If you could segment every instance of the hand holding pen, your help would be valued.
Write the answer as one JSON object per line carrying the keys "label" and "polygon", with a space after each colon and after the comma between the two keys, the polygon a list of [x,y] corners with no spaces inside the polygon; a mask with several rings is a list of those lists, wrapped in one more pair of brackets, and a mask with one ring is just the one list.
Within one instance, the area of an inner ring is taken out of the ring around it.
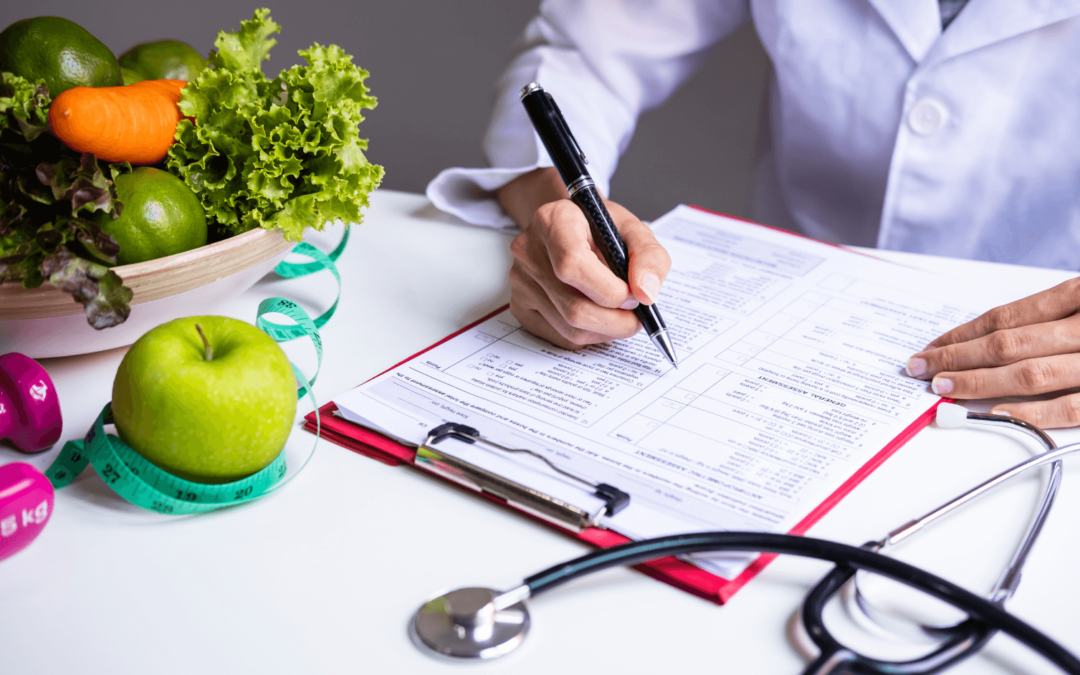
{"label": "hand holding pen", "polygon": [[[641,328],[633,312],[647,312],[644,323],[651,338],[664,327],[657,308],[651,307],[670,268],[670,259],[649,228],[626,209],[608,200],[602,201],[624,244],[624,269],[617,274],[601,256],[583,208],[568,199],[567,180],[554,169],[540,169],[519,178],[498,191],[501,203],[524,229],[512,246],[514,260],[510,275],[512,312],[526,329],[562,347],[571,349],[631,336]],[[674,352],[669,342],[665,356],[673,362]],[[572,178],[587,174],[579,164]],[[667,340],[666,330],[661,330],[661,339]]]}

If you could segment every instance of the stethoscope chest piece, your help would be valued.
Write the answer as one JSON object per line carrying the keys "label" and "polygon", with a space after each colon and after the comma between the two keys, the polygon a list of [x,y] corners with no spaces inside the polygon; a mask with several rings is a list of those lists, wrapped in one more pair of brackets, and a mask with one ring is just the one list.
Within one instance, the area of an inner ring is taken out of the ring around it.
{"label": "stethoscope chest piece", "polygon": [[410,635],[416,646],[436,655],[455,659],[478,660],[490,659],[505,655],[521,644],[530,626],[530,617],[526,607],[521,601],[506,608],[498,609],[493,601],[501,593],[487,588],[463,588],[446,593],[428,601],[415,614],[410,624]]}

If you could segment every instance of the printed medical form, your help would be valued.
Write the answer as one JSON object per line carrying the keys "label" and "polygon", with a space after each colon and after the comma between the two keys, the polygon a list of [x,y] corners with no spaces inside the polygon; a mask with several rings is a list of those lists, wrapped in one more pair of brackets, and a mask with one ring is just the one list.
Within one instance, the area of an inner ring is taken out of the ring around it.
{"label": "printed medical form", "polygon": [[[904,362],[937,336],[996,304],[991,293],[833,246],[681,206],[654,223],[655,234],[674,260],[659,299],[681,363],[672,370],[644,335],[573,352],[557,348],[523,330],[507,310],[335,400],[345,418],[415,445],[444,420],[468,424],[499,444],[542,452],[554,463],[632,494],[631,506],[603,523],[609,528],[635,539],[692,531],[717,530],[788,532],[937,401],[925,383],[903,376]],[[474,450],[466,460],[539,489],[559,480],[545,475],[535,459]],[[737,575],[753,557],[727,556],[694,557],[694,563],[730,579]],[[600,501],[587,496],[576,504],[594,509]]]}

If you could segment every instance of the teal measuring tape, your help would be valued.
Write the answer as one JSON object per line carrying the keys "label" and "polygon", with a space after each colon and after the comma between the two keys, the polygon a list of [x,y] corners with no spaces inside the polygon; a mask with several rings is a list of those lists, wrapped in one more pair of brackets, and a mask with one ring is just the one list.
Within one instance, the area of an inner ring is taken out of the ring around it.
{"label": "teal measuring tape", "polygon": [[[154,465],[116,436],[106,433],[104,427],[112,422],[110,404],[106,404],[85,439],[66,443],[45,474],[56,490],[68,485],[90,464],[107,485],[130,503],[161,513],[177,515],[201,513],[254,500],[282,487],[292,479],[284,480],[287,472],[286,455],[284,449],[272,463],[257,473],[237,481],[221,484],[196,483],[175,476]],[[335,262],[348,242],[348,227],[338,247],[329,255],[303,241],[292,250],[313,259],[312,263],[280,263],[275,271],[288,278],[297,278],[326,269],[330,270],[338,281],[337,299],[329,310],[314,320],[294,302],[281,298],[269,298],[260,302],[255,324],[280,343],[301,337],[310,337],[315,348],[317,360],[316,373],[309,381],[295,365],[291,364],[298,383],[298,399],[307,394],[314,407],[317,431],[312,451],[293,478],[305,467],[317,446],[321,424],[318,405],[311,390],[321,368],[323,345],[318,329],[332,317],[340,299],[341,281]],[[293,325],[277,324],[264,319],[264,314],[279,313],[295,321]]]}
{"label": "teal measuring tape", "polygon": [[[339,304],[341,293],[341,276],[335,264],[349,241],[350,225],[346,225],[342,238],[337,247],[329,255],[307,242],[298,243],[290,252],[311,258],[312,262],[302,263],[281,262],[273,270],[284,278],[298,278],[324,270],[329,270],[337,280],[338,290],[334,303],[328,310],[312,321],[315,328],[322,328],[333,316]],[[258,326],[280,343],[301,337],[307,334],[300,325],[280,325],[261,318],[256,321]]]}
{"label": "teal measuring tape", "polygon": [[244,502],[264,495],[285,476],[287,468],[284,451],[267,467],[255,474],[239,481],[214,485],[191,482],[172,475],[152,464],[120,439],[105,432],[104,425],[111,422],[110,403],[106,405],[83,441],[69,441],[45,474],[57,489],[69,484],[88,464],[92,465],[105,483],[126,500],[139,506],[165,514],[188,514],[204,512]]}

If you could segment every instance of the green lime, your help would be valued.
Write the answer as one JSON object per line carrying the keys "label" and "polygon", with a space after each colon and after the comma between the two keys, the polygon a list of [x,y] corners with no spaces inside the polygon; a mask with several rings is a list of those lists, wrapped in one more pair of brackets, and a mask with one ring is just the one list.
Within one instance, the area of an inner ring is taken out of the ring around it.
{"label": "green lime", "polygon": [[54,98],[63,91],[78,86],[98,87],[122,85],[120,67],[115,57],[107,47],[79,25],[60,17],[37,17],[14,22],[0,33],[0,71],[7,71],[33,82],[43,78],[50,94]]}
{"label": "green lime", "polygon": [[124,67],[121,67],[122,79],[125,86],[146,80],[141,74]]}
{"label": "green lime", "polygon": [[171,79],[190,81],[195,79],[205,66],[205,61],[197,51],[185,43],[173,39],[139,44],[118,57],[120,65],[138,75],[144,80]]}
{"label": "green lime", "polygon": [[203,246],[207,241],[207,228],[204,210],[197,196],[183,181],[170,173],[150,167],[140,167],[130,173],[118,176],[115,181],[119,198],[123,205],[121,216],[116,219],[102,214],[97,221],[102,230],[113,237],[121,247],[116,260],[121,265],[137,263],[179,253]]}

